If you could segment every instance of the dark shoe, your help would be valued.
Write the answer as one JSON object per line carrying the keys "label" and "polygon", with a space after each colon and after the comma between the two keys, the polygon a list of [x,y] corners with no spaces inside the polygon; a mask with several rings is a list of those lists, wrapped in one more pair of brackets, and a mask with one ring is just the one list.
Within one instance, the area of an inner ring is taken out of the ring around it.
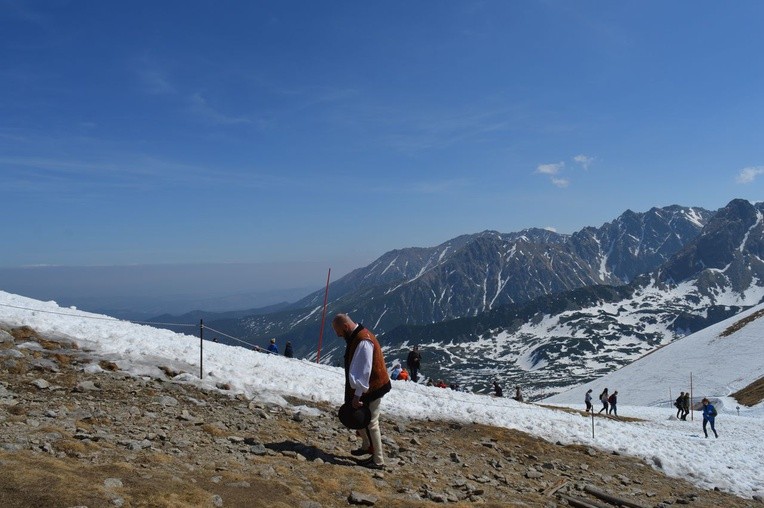
{"label": "dark shoe", "polygon": [[715,437],[718,438],[719,437],[717,433],[715,433]]}
{"label": "dark shoe", "polygon": [[384,464],[378,464],[373,461],[373,458],[369,458],[369,459],[358,462],[358,465],[370,469],[385,471],[386,469],[386,465]]}
{"label": "dark shoe", "polygon": [[357,449],[351,450],[351,455],[356,456],[358,456],[369,455],[373,453],[373,450],[370,448],[359,448]]}

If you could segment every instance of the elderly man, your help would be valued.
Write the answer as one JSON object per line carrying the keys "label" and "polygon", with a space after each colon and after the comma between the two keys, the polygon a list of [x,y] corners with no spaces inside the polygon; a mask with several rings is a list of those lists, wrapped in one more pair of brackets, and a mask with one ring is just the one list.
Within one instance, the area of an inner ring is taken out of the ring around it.
{"label": "elderly man", "polygon": [[359,464],[374,469],[385,469],[385,464],[379,420],[381,398],[391,389],[391,384],[380,345],[375,336],[361,324],[355,324],[347,314],[337,314],[332,321],[332,326],[337,336],[346,339],[346,349],[344,358],[345,380],[345,401],[351,403],[356,410],[366,404],[372,416],[369,425],[358,433],[362,436],[362,447],[350,453],[356,456],[371,455],[371,457]]}

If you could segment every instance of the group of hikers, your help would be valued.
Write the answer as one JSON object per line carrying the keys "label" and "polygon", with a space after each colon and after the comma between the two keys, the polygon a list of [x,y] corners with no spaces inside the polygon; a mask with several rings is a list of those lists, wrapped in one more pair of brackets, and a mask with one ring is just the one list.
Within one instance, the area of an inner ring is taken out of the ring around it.
{"label": "group of hikers", "polygon": [[[258,346],[253,347],[255,350],[272,354],[279,355],[279,350],[275,338],[271,338],[268,346],[264,349]],[[284,356],[289,358],[293,358],[293,349],[291,341],[287,341],[284,351]]]}
{"label": "group of hikers", "polygon": [[[703,398],[701,402],[702,406],[703,425],[703,429],[705,437],[708,438],[707,426],[710,426],[711,430],[717,439],[719,435],[715,429],[715,418],[717,415],[717,411],[707,398]],[[674,402],[674,405],[677,409],[676,418],[681,420],[686,421],[686,417],[690,414],[690,392],[680,392],[680,394]]]}
{"label": "group of hikers", "polygon": [[[718,434],[715,428],[715,418],[717,415],[717,411],[707,398],[703,398],[702,402],[703,429],[706,439],[708,435],[707,427],[710,427],[716,438],[718,438]],[[615,418],[619,418],[617,412],[617,390],[609,394],[608,388],[605,388],[598,397],[603,406],[597,414],[601,414],[604,410],[606,415],[613,414]],[[676,418],[685,421],[690,412],[690,392],[680,392],[680,394],[674,402],[674,405],[677,409]],[[585,393],[585,411],[594,415],[594,408],[592,402],[592,388]]]}
{"label": "group of hikers", "polygon": [[[503,390],[501,386],[495,379],[493,382],[494,394],[497,397],[503,397]],[[515,387],[515,395],[513,399],[519,402],[523,402],[524,398],[522,394],[520,386],[519,385]]]}
{"label": "group of hikers", "polygon": [[421,353],[418,346],[413,346],[406,359],[406,367],[402,367],[399,361],[394,362],[390,376],[394,380],[401,380],[418,382],[419,378],[419,372],[421,365]]}
{"label": "group of hikers", "polygon": [[680,394],[675,401],[674,405],[677,409],[676,418],[685,421],[690,412],[690,396],[689,392],[680,392]]}
{"label": "group of hikers", "polygon": [[[601,414],[604,410],[606,415],[612,415],[616,418],[619,418],[617,411],[617,401],[618,391],[613,391],[612,395],[608,391],[606,387],[599,396],[599,399],[603,406],[597,414]],[[590,412],[594,415],[594,409],[592,403],[592,389],[589,389],[585,395],[586,413]]]}

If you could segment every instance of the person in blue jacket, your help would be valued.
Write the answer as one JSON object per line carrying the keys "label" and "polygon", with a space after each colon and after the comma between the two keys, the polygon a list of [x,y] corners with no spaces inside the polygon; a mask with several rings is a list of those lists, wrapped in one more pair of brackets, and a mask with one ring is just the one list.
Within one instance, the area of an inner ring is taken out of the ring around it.
{"label": "person in blue jacket", "polygon": [[268,352],[279,355],[278,354],[278,348],[276,344],[276,339],[272,338],[268,347],[267,348]]}
{"label": "person in blue jacket", "polygon": [[708,439],[707,424],[709,424],[716,438],[718,438],[718,434],[715,429],[715,418],[717,415],[717,411],[707,398],[702,398],[703,412],[703,430],[706,438]]}

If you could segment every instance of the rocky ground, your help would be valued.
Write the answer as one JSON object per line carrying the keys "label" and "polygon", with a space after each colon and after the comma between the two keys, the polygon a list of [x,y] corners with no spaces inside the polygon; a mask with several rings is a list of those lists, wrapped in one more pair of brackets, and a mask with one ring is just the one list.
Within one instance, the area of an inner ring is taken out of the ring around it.
{"label": "rocky ground", "polygon": [[68,340],[41,337],[28,327],[0,331],[0,507],[252,507],[257,506],[314,508],[353,505],[411,507],[436,505],[467,506],[595,507],[610,506],[601,495],[617,496],[625,507],[664,507],[676,505],[735,508],[764,505],[722,492],[701,490],[682,480],[669,478],[639,460],[580,446],[564,446],[505,429],[437,421],[391,420],[388,414],[381,419],[390,469],[380,472],[360,467],[349,453],[359,442],[353,433],[341,427],[334,415],[335,407],[296,400],[286,407],[254,402],[221,389],[207,392],[171,379],[176,373],[166,369],[166,379],[136,378],[119,371],[114,363],[81,350]]}

